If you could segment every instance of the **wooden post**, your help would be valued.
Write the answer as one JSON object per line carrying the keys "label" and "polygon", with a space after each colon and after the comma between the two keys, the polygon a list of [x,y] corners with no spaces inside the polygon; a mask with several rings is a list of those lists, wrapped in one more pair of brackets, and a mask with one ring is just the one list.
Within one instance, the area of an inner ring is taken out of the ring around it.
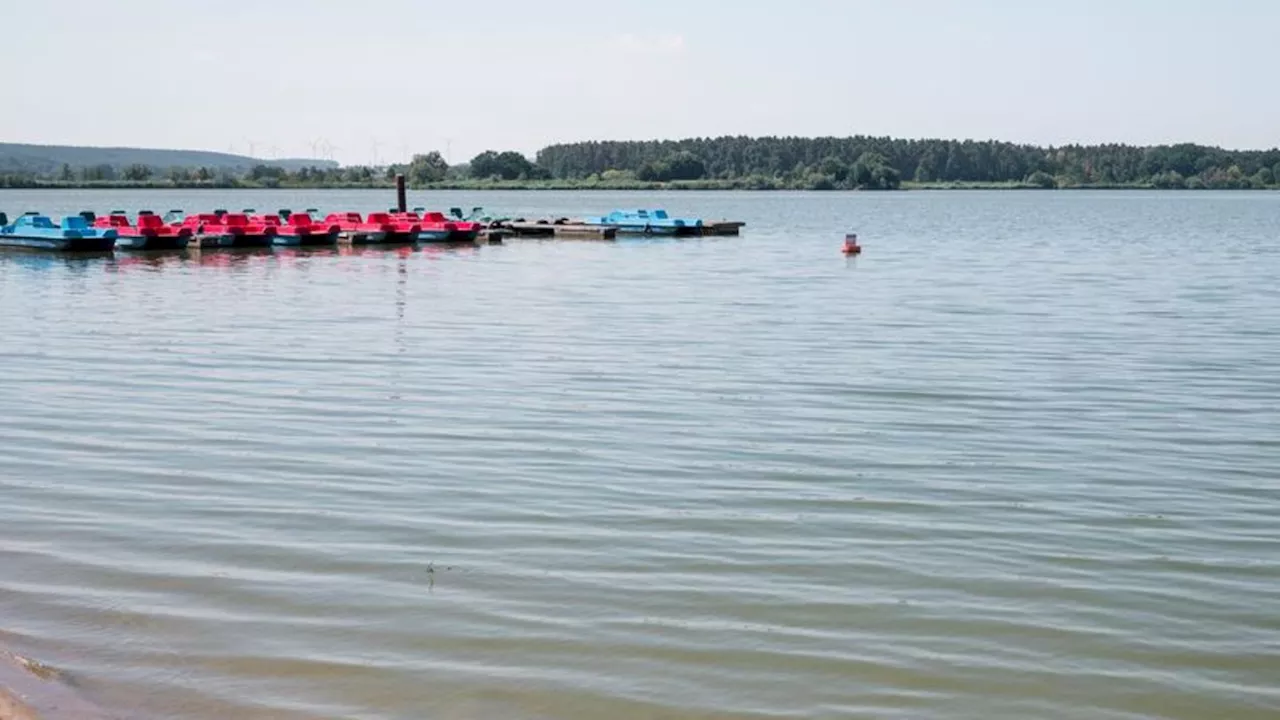
{"label": "wooden post", "polygon": [[397,205],[399,212],[406,212],[407,208],[406,191],[405,178],[403,174],[397,174],[395,179],[396,181]]}

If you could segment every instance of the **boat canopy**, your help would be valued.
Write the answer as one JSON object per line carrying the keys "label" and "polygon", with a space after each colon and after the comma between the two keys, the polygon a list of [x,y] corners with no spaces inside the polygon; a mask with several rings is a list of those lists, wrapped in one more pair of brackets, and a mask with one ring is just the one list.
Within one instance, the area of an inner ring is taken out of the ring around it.
{"label": "boat canopy", "polygon": [[15,227],[39,228],[50,229],[57,229],[49,217],[36,214],[25,214],[15,223]]}

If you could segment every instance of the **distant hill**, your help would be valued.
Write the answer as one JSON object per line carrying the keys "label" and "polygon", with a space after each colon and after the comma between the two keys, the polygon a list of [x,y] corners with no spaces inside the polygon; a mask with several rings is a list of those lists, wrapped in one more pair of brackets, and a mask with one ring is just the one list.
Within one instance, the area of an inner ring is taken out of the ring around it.
{"label": "distant hill", "polygon": [[56,174],[65,164],[74,169],[104,165],[121,168],[133,165],[145,165],[156,170],[165,170],[171,168],[208,168],[212,171],[224,170],[244,172],[257,165],[279,166],[293,172],[303,167],[335,168],[339,165],[336,161],[315,159],[257,159],[246,156],[206,151],[105,147],[62,146],[0,143],[0,173],[28,173],[42,176]]}

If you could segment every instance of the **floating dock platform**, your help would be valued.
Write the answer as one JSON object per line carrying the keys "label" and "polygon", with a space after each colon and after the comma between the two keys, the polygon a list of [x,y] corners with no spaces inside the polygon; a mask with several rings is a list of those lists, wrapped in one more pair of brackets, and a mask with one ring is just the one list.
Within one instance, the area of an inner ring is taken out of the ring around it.
{"label": "floating dock platform", "polygon": [[701,236],[738,236],[742,227],[747,223],[740,221],[735,221],[723,220],[707,223],[705,221],[701,227]]}
{"label": "floating dock platform", "polygon": [[614,239],[617,234],[617,227],[588,225],[580,222],[569,221],[564,219],[534,221],[517,220],[502,224],[508,229],[516,236],[533,237],[555,237],[573,239]]}
{"label": "floating dock platform", "polygon": [[[580,220],[559,219],[530,221],[523,219],[518,219],[501,223],[500,228],[517,237],[553,237],[571,239],[614,239],[621,233],[617,226],[594,224],[587,224]],[[747,223],[740,221],[721,220],[705,223],[699,226],[691,226],[676,235],[686,237],[711,236],[738,236]]]}

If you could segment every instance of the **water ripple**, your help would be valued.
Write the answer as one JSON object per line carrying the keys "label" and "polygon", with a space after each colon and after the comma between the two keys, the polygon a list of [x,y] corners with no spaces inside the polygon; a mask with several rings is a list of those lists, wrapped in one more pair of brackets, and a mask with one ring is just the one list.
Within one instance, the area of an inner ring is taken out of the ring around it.
{"label": "water ripple", "polygon": [[[1275,199],[1268,194],[1079,193],[705,194],[663,198],[675,211],[747,219],[749,234],[737,240],[534,242],[445,251],[195,253],[82,259],[0,254],[0,363],[0,642],[66,670],[79,691],[122,718],[784,718],[843,717],[1267,718],[1280,711],[1274,668],[1280,660],[1280,541],[1273,524],[1280,502],[1280,378]],[[570,215],[656,201],[626,194],[493,194],[491,206]],[[131,204],[126,198],[3,191],[10,203],[54,212]],[[174,198],[176,205],[308,205],[279,195]],[[867,242],[862,258],[842,260],[837,244],[851,218]],[[331,193],[327,204],[369,210],[386,204],[376,193]],[[439,193],[414,204],[464,205],[471,200]]]}

